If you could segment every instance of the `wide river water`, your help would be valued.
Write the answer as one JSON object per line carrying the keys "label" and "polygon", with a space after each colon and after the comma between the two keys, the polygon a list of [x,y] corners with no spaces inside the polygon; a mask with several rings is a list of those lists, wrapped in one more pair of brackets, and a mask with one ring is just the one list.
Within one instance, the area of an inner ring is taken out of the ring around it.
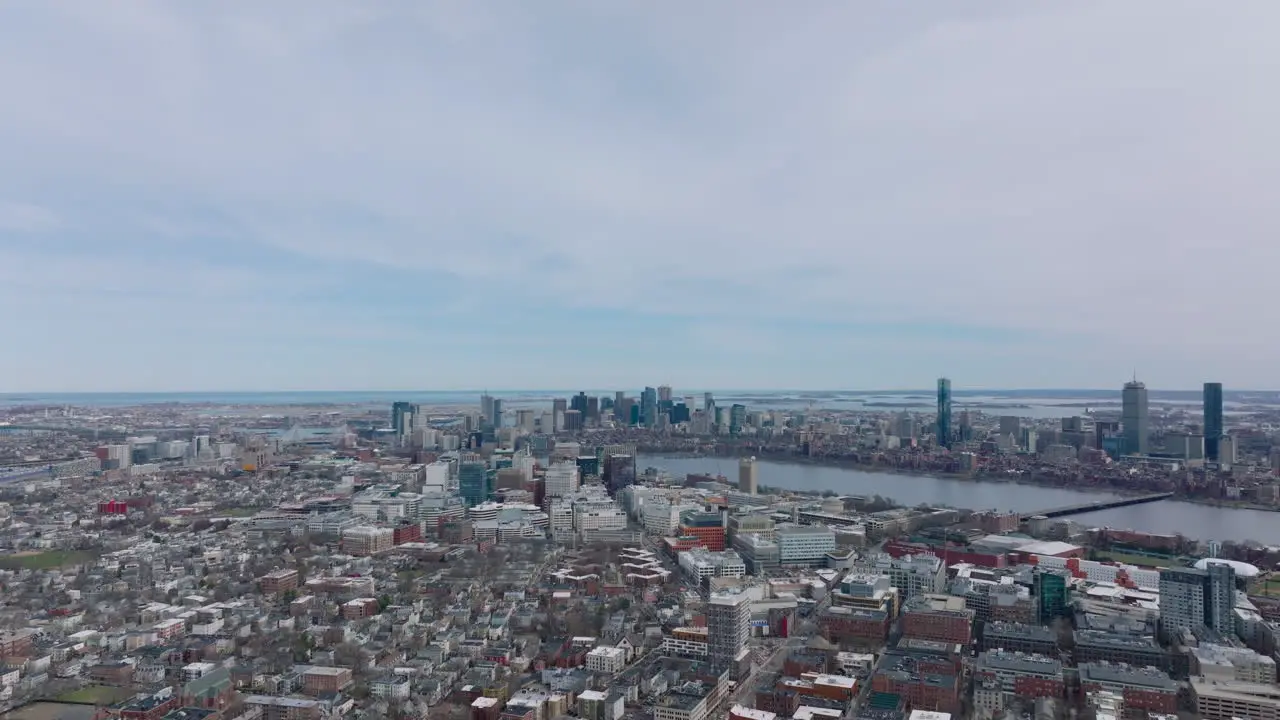
{"label": "wide river water", "polygon": [[[758,484],[792,490],[815,491],[829,490],[846,495],[879,495],[909,506],[925,503],[980,510],[985,509],[1024,512],[1121,497],[1111,492],[1082,491],[994,481],[982,482],[860,470],[828,466],[758,461]],[[1222,508],[1177,501],[1163,501],[1072,516],[1068,519],[1084,525],[1182,535],[1204,540],[1251,540],[1280,546],[1280,513],[1244,509]],[[639,455],[636,468],[658,467],[679,476],[691,473],[723,475],[736,483],[738,462],[733,458],[702,457],[697,458]]]}

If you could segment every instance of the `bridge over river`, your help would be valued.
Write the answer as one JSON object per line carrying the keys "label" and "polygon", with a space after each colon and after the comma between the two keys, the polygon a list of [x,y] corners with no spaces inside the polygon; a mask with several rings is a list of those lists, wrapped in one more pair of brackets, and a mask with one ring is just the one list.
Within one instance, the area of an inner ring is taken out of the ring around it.
{"label": "bridge over river", "polygon": [[1162,501],[1173,497],[1174,493],[1157,493],[1153,494],[1123,498],[1112,500],[1107,500],[1057,507],[1034,512],[1022,513],[1022,521],[1035,516],[1041,516],[1049,518],[1057,518],[1103,510]]}

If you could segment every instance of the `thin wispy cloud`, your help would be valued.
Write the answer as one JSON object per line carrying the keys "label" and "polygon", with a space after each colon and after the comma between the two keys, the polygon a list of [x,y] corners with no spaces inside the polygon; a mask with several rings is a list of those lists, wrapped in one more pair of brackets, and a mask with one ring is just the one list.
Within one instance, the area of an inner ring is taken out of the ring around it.
{"label": "thin wispy cloud", "polygon": [[[217,331],[182,342],[219,360],[194,370],[167,358],[166,323],[129,319],[155,348],[149,360],[108,352],[77,364],[45,357],[57,343],[0,347],[1,389],[179,389],[289,387],[592,387],[660,382],[716,387],[921,387],[945,371],[961,386],[1116,385],[1137,365],[1152,386],[1189,387],[1207,378],[1238,386],[1271,386],[1280,346],[1259,335],[1275,318],[1265,270],[1280,264],[1280,220],[1271,208],[1280,179],[1280,103],[1269,90],[1280,54],[1268,31],[1280,18],[1275,4],[1160,2],[849,4],[712,3],[674,13],[642,4],[342,2],[336,0],[230,5],[48,3],[21,0],[0,5],[0,158],[1,303],[28,308],[9,323],[16,334],[91,333],[109,346],[139,340],[104,336],[95,323],[134,312],[146,293],[157,319],[183,316]],[[308,367],[295,376],[216,347],[228,325],[279,338],[279,368]],[[319,353],[317,328],[364,325],[347,347]]]}

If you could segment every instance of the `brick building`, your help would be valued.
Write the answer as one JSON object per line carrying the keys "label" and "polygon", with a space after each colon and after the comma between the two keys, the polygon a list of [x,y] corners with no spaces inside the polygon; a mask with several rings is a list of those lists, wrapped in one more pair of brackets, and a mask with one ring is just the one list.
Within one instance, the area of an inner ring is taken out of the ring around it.
{"label": "brick building", "polygon": [[1108,691],[1121,694],[1126,709],[1140,710],[1153,713],[1174,714],[1178,710],[1178,684],[1162,671],[1154,668],[1137,668],[1129,665],[1105,663],[1083,663],[1078,666],[1080,686],[1085,692]]}
{"label": "brick building", "polygon": [[963,598],[946,595],[930,594],[912,598],[906,603],[901,616],[901,629],[904,637],[955,643],[967,645],[972,644],[974,611],[966,607]]}
{"label": "brick building", "polygon": [[378,600],[374,598],[357,598],[345,603],[341,606],[343,618],[349,620],[357,620],[373,616],[378,614],[380,609]]}
{"label": "brick building", "polygon": [[863,610],[846,607],[828,607],[819,618],[818,624],[824,638],[831,643],[879,647],[884,645],[888,637],[890,625],[890,618],[887,612],[876,610]]}
{"label": "brick building", "polygon": [[276,570],[265,575],[259,580],[262,593],[275,594],[297,589],[300,585],[300,577],[297,570],[288,568]]}
{"label": "brick building", "polygon": [[353,682],[352,669],[340,667],[310,666],[302,674],[302,682],[304,691],[309,694],[316,695],[338,692],[342,690]]}
{"label": "brick building", "polygon": [[886,652],[871,679],[871,690],[875,693],[884,693],[896,695],[905,699],[912,709],[936,712],[957,713],[961,707],[961,679],[940,662],[922,667],[917,654],[903,652],[896,649]]}

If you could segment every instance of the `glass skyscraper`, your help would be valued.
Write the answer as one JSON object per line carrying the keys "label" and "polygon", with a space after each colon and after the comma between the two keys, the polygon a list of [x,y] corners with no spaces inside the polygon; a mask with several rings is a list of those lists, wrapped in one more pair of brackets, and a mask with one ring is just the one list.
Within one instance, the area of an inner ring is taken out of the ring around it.
{"label": "glass skyscraper", "polygon": [[1125,442],[1125,453],[1132,455],[1144,455],[1148,454],[1149,432],[1148,394],[1145,385],[1135,379],[1125,384],[1122,391],[1122,430]]}
{"label": "glass skyscraper", "polygon": [[1224,433],[1223,410],[1223,389],[1221,383],[1205,383],[1203,387],[1203,402],[1205,453],[1206,459],[1212,462],[1218,462],[1220,458],[1220,440]]}
{"label": "glass skyscraper", "polygon": [[940,378],[937,382],[937,444],[941,447],[951,447],[951,429],[952,401],[950,380],[946,378]]}

